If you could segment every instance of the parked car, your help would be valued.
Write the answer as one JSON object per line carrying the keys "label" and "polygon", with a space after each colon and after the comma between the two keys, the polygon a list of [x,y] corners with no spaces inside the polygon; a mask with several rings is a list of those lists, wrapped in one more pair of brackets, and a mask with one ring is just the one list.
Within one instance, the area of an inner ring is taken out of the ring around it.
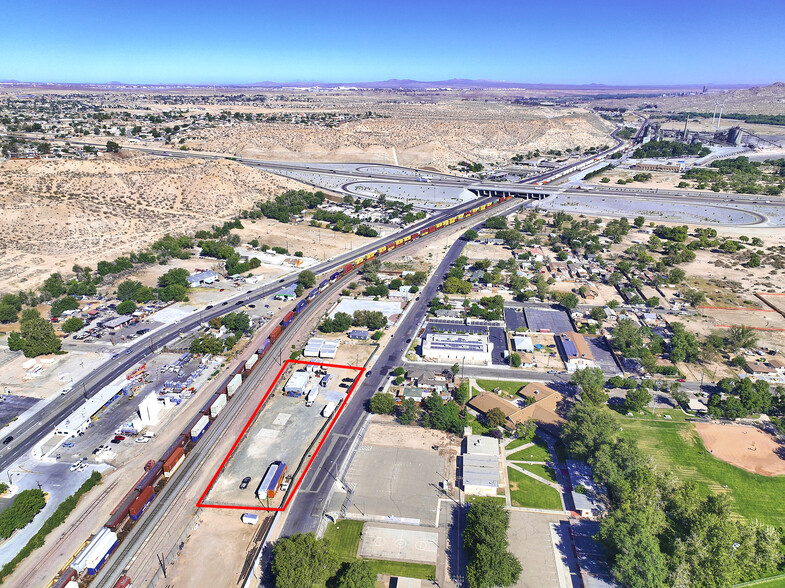
{"label": "parked car", "polygon": [[251,481],[251,477],[247,475],[242,481],[239,487],[239,489],[246,489],[250,483]]}
{"label": "parked car", "polygon": [[14,438],[13,436],[7,436],[3,441],[3,445],[6,445],[12,442]]}

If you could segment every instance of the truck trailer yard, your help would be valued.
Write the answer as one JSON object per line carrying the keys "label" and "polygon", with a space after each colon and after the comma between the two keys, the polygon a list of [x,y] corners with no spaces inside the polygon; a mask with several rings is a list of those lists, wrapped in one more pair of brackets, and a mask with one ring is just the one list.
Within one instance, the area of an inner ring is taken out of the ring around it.
{"label": "truck trailer yard", "polygon": [[[221,508],[282,509],[286,507],[311,459],[325,438],[361,372],[360,368],[290,361],[286,363],[273,385],[263,393],[259,389],[260,404],[200,500],[200,506]],[[280,489],[257,498],[255,491],[274,462],[287,464],[286,476],[282,477]],[[330,405],[339,407],[323,416],[325,407]],[[328,386],[320,386],[327,375],[331,376]],[[247,485],[242,484],[246,476],[252,479]],[[297,391],[287,393],[283,390],[288,387]]]}

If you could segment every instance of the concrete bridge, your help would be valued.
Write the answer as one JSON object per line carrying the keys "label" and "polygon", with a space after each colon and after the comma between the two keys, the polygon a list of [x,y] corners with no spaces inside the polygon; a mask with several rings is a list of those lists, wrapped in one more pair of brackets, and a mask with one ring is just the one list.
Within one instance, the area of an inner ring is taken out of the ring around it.
{"label": "concrete bridge", "polygon": [[508,197],[523,198],[531,200],[541,200],[553,194],[551,190],[541,188],[533,186],[526,186],[524,185],[516,186],[476,185],[467,187],[467,189],[475,194],[479,197],[491,197],[495,198],[504,197]]}

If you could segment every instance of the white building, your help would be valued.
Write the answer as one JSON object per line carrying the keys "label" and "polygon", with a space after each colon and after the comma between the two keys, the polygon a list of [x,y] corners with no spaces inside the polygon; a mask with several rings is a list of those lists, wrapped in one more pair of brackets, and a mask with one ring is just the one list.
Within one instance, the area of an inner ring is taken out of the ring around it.
{"label": "white building", "polygon": [[487,335],[471,334],[456,334],[428,333],[423,343],[422,352],[423,358],[442,363],[457,363],[464,362],[479,365],[491,365],[492,361],[491,354],[493,347]]}
{"label": "white building", "polygon": [[153,426],[159,423],[160,413],[164,408],[163,404],[159,401],[155,392],[150,392],[142,401],[139,406],[138,412],[141,421],[144,426]]}
{"label": "white building", "polygon": [[307,372],[295,371],[284,386],[284,392],[300,395],[304,393],[307,387],[311,375]]}
{"label": "white building", "polygon": [[469,435],[466,439],[466,447],[462,456],[463,490],[468,494],[490,496],[496,496],[500,480],[499,453],[499,444],[497,440],[492,438],[478,435]]}
{"label": "white building", "polygon": [[529,353],[534,353],[534,346],[533,342],[531,338],[526,336],[513,336],[513,344],[515,348],[515,351]]}

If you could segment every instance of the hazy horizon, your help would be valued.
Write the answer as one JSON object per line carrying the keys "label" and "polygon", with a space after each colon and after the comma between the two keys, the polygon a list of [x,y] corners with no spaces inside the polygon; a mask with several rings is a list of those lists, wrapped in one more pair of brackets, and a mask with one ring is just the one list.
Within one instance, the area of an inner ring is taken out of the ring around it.
{"label": "hazy horizon", "polygon": [[599,6],[573,0],[560,3],[558,12],[548,5],[495,2],[480,6],[466,2],[417,2],[402,0],[393,6],[347,1],[334,6],[309,0],[293,5],[261,5],[243,0],[219,7],[211,3],[176,1],[165,5],[142,0],[130,8],[88,0],[76,4],[43,0],[35,4],[15,3],[4,9],[5,34],[0,39],[0,52],[4,57],[0,78],[31,83],[101,84],[116,80],[126,84],[246,85],[268,80],[284,83],[319,81],[327,83],[354,83],[402,78],[429,81],[455,79],[514,80],[524,84],[638,86],[725,84],[761,85],[782,78],[781,69],[785,51],[781,43],[781,24],[785,19],[785,5],[752,0],[744,4],[744,18],[738,18],[739,5],[728,0],[685,2],[666,0],[650,6],[612,0]]}

